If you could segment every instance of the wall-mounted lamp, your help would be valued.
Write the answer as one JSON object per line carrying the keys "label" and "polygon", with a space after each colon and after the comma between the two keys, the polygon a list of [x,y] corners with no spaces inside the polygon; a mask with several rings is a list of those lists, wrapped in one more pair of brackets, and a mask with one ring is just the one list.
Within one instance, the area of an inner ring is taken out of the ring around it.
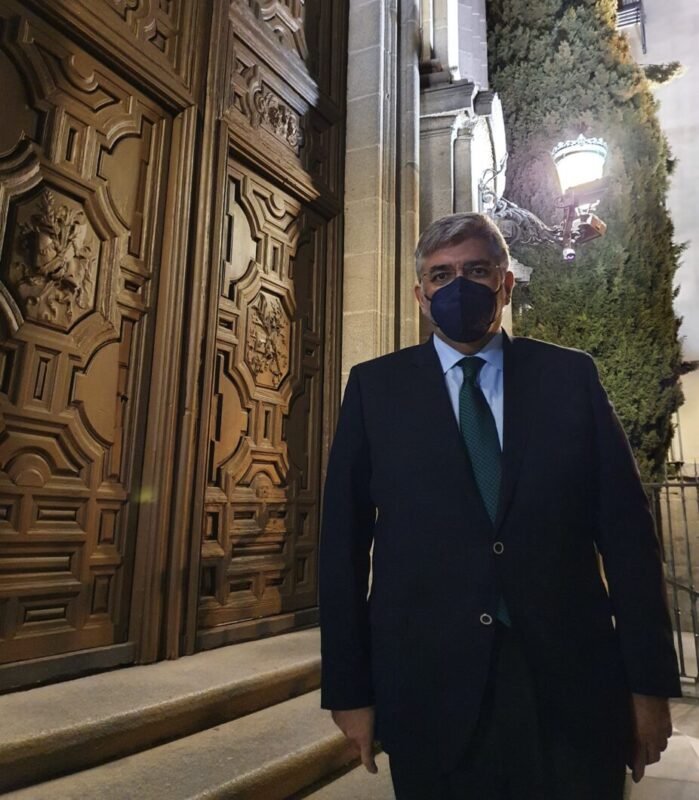
{"label": "wall-mounted lamp", "polygon": [[506,157],[498,168],[486,170],[479,184],[482,210],[491,215],[500,228],[508,244],[534,245],[548,243],[560,247],[565,261],[575,260],[577,246],[603,235],[607,226],[594,212],[607,187],[603,175],[608,149],[606,143],[601,139],[585,137],[581,134],[577,139],[559,143],[551,152],[557,171],[562,193],[557,205],[563,210],[563,219],[558,225],[548,226],[533,213],[520,207],[498,194],[496,190],[497,176],[505,170]]}

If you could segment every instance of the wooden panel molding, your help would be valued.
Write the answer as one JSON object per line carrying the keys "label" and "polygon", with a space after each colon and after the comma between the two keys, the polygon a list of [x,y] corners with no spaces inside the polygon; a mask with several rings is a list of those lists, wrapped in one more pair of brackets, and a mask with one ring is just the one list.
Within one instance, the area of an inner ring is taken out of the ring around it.
{"label": "wooden panel molding", "polygon": [[[177,73],[182,69],[183,44],[182,39],[184,34],[183,25],[187,5],[192,5],[182,0],[104,0],[105,4],[111,7],[123,19],[136,41],[152,46],[163,55],[168,65]],[[179,74],[186,80],[186,75]],[[83,0],[83,6],[88,4]]]}
{"label": "wooden panel molding", "polygon": [[162,215],[162,189],[173,121],[163,109],[56,30],[15,3],[0,3],[0,83],[11,87],[0,169],[0,497],[0,663],[32,659],[126,642],[138,497],[135,493],[141,468],[150,354],[148,331],[154,322],[154,290],[157,283]]}
{"label": "wooden panel molding", "polygon": [[305,61],[309,56],[305,35],[305,25],[304,12],[305,0],[244,0],[258,18],[264,21],[281,44],[289,50],[298,54],[301,59]]}
{"label": "wooden panel molding", "polygon": [[202,536],[199,623],[199,646],[221,642],[221,627],[246,620],[279,615],[316,605],[316,570],[322,418],[321,410],[324,307],[324,222],[291,198],[235,162],[229,163],[225,233],[220,289],[204,527]]}
{"label": "wooden panel molding", "polygon": [[254,53],[249,52],[246,59],[244,55],[235,60],[231,91],[231,110],[243,116],[254,130],[262,127],[288,146],[294,154],[298,155],[303,141],[303,133],[301,116],[263,81],[260,75],[260,67],[255,61]]}
{"label": "wooden panel molding", "polygon": [[191,104],[195,93],[197,59],[192,57],[195,47],[198,16],[211,16],[212,0],[93,0],[29,0],[24,4],[33,6],[39,14],[68,28],[71,33],[81,34],[92,43],[97,43],[106,54],[120,62],[131,72],[180,103]]}
{"label": "wooden panel molding", "polygon": [[[229,51],[229,97],[223,111],[236,147],[269,177],[290,185],[301,200],[315,206],[324,216],[335,216],[341,208],[344,84],[336,75],[344,76],[344,63],[337,63],[338,51],[343,51],[345,21],[342,11],[344,3],[332,2],[321,5],[313,0],[291,1],[232,0]],[[321,48],[311,50],[306,46],[306,32],[313,31],[314,44]],[[320,34],[340,40],[334,51]]]}

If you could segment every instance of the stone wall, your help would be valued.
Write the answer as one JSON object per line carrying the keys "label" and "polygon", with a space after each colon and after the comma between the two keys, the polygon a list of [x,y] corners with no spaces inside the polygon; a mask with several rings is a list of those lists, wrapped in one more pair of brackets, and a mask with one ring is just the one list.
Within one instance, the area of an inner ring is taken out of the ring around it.
{"label": "stone wall", "polygon": [[418,104],[418,0],[352,0],[350,8],[345,200],[344,318],[343,323],[343,382],[353,364],[416,342],[417,337],[417,312],[408,296],[413,280],[412,251],[417,236]]}

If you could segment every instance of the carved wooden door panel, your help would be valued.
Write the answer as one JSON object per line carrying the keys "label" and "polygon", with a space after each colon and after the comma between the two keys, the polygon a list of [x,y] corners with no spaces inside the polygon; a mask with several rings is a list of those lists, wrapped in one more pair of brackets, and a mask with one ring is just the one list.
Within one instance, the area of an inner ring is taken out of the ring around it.
{"label": "carved wooden door panel", "polygon": [[229,164],[225,262],[220,290],[202,562],[201,596],[199,613],[200,643],[205,646],[220,642],[221,625],[298,611],[315,605],[320,451],[321,432],[324,223],[290,197],[240,165]]}
{"label": "carved wooden door panel", "polygon": [[327,446],[336,396],[327,386],[339,385],[338,339],[329,340],[328,330],[338,322],[341,253],[338,229],[341,214],[346,0],[231,0],[228,39],[229,98],[222,119],[227,155],[225,180],[221,186],[221,260],[217,266],[220,280],[211,305],[217,320],[207,358],[213,362],[202,535],[196,645],[201,648],[287,630],[317,620],[317,554],[323,448]]}
{"label": "carved wooden door panel", "polygon": [[137,496],[148,385],[148,366],[162,214],[162,181],[169,145],[171,121],[161,108],[49,24],[26,12],[21,4],[0,2],[0,71],[4,119],[0,133],[0,664],[126,643],[137,505],[151,501],[146,487]]}

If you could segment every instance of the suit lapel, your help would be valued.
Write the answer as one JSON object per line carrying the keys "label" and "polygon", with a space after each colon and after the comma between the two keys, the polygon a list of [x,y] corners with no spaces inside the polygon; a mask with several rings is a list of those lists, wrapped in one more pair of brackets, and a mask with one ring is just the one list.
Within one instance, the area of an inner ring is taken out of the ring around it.
{"label": "suit lapel", "polygon": [[504,415],[502,481],[498,511],[495,523],[496,531],[501,526],[512,498],[527,445],[531,419],[535,417],[540,379],[540,368],[518,345],[517,340],[511,341],[507,335],[503,333],[504,409]]}
{"label": "suit lapel", "polygon": [[460,446],[460,433],[449,397],[442,366],[431,338],[415,350],[415,363],[420,369],[420,379],[416,387],[416,391],[420,396],[422,407],[433,412],[434,416],[430,426],[434,431],[434,440],[446,443],[456,442]]}
{"label": "suit lapel", "polygon": [[432,414],[430,421],[430,436],[440,444],[439,465],[442,470],[457,470],[462,472],[464,491],[472,500],[474,508],[482,519],[482,524],[492,528],[492,524],[478,489],[449,396],[441,364],[431,338],[415,350],[415,363],[420,371],[420,378],[416,385],[416,391],[421,408],[431,410]]}

